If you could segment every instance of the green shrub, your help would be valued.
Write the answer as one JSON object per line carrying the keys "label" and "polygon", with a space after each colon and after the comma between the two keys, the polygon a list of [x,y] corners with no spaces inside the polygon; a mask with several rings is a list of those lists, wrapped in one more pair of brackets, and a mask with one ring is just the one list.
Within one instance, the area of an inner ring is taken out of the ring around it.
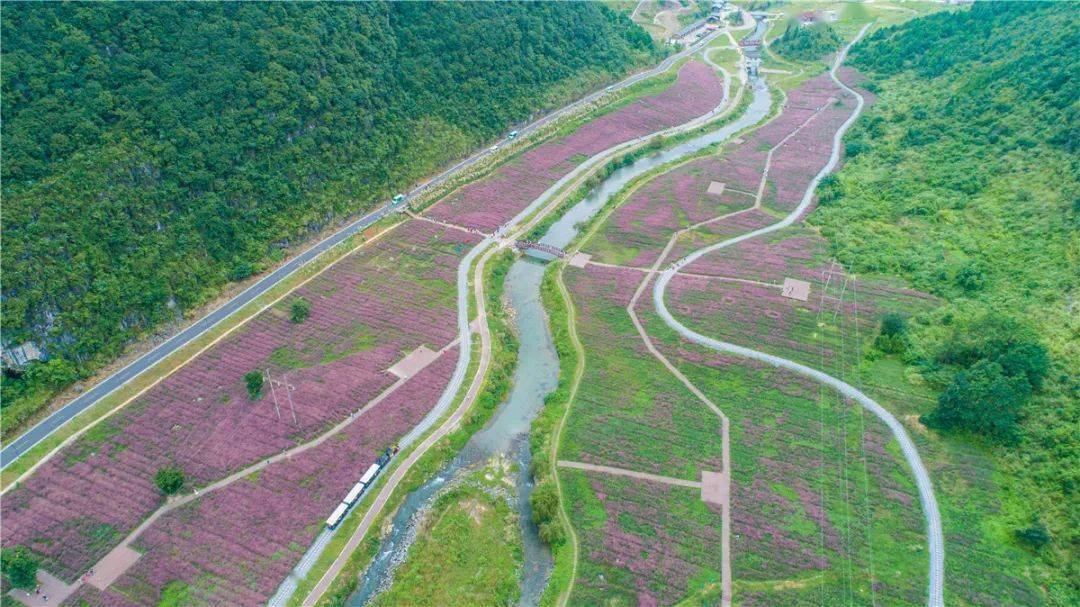
{"label": "green shrub", "polygon": [[161,492],[166,495],[173,495],[181,490],[185,481],[183,472],[178,468],[174,466],[168,466],[159,469],[155,475],[155,483]]}
{"label": "green shrub", "polygon": [[1018,541],[1027,546],[1036,550],[1041,548],[1053,540],[1045,524],[1040,521],[1036,520],[1028,527],[1014,531],[1014,535]]}
{"label": "green shrub", "polygon": [[541,526],[556,519],[558,515],[559,503],[559,499],[554,482],[550,480],[546,480],[536,485],[529,499],[530,505],[532,509],[532,518],[534,523]]}
{"label": "green shrub", "polygon": [[38,560],[25,546],[14,546],[3,549],[0,553],[0,570],[13,587],[29,590],[37,586],[36,574],[39,566]]}
{"label": "green shrub", "polygon": [[542,541],[549,545],[556,545],[562,543],[565,539],[565,531],[561,523],[557,521],[551,521],[540,525],[538,535]]}
{"label": "green shrub", "polygon": [[931,413],[923,417],[923,422],[930,426],[947,429],[962,429],[1004,440],[1015,439],[1019,410],[1031,395],[1031,386],[1026,377],[1006,374],[999,363],[981,359],[969,369],[959,371],[944,392],[940,395],[937,408]]}
{"label": "green shrub", "polygon": [[895,313],[887,313],[882,319],[878,335],[874,343],[875,347],[883,352],[895,354],[905,351],[907,344],[907,335],[908,329],[906,320],[902,315]]}
{"label": "green shrub", "polygon": [[252,370],[244,375],[244,379],[247,391],[251,400],[257,400],[261,395],[264,383],[264,377],[262,373],[256,370]]}
{"label": "green shrub", "polygon": [[290,306],[290,318],[293,323],[299,324],[304,322],[310,316],[310,302],[305,298],[301,297],[297,297],[292,302]]}

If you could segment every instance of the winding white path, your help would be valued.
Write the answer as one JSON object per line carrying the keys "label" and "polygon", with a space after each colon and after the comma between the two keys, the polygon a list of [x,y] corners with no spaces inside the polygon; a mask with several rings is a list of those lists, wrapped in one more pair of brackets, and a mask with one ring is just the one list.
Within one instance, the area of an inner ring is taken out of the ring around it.
{"label": "winding white path", "polygon": [[870,25],[864,26],[854,40],[838,54],[830,70],[830,76],[839,86],[856,98],[857,104],[855,111],[834,135],[832,151],[828,162],[812,180],[798,206],[782,220],[771,225],[698,250],[675,262],[662,272],[654,287],[653,293],[656,309],[666,324],[687,339],[710,348],[763,362],[792,371],[820,382],[856,401],[886,424],[897,440],[916,481],[926,524],[929,554],[928,606],[943,607],[944,547],[940,515],[929,476],[914,445],[905,429],[894,416],[857,388],[824,372],[784,358],[702,335],[683,325],[668,311],[663,297],[669,282],[681,268],[709,253],[760,236],[786,228],[799,219],[811,204],[814,191],[821,179],[835,168],[839,160],[842,136],[859,116],[864,105],[863,97],[838,79],[836,73],[851,46],[863,37]]}

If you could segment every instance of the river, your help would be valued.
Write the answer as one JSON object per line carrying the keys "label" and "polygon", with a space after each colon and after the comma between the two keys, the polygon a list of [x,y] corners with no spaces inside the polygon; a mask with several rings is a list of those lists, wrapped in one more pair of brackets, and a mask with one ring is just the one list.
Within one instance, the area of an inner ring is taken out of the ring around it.
{"label": "river", "polygon": [[[408,495],[394,516],[390,532],[382,538],[379,552],[362,575],[356,592],[350,597],[348,604],[355,607],[363,606],[391,583],[394,569],[404,560],[415,536],[417,523],[440,490],[456,476],[499,454],[515,458],[518,464],[517,496],[524,546],[524,568],[520,605],[531,607],[538,604],[552,567],[550,552],[540,540],[532,522],[528,499],[532,486],[529,472],[531,459],[528,447],[528,429],[543,405],[544,398],[557,384],[558,360],[541,302],[540,287],[547,255],[531,251],[512,265],[504,284],[520,342],[519,357],[512,390],[506,402],[500,405],[488,425],[470,439],[460,454],[428,482]],[[613,172],[585,198],[573,206],[547,230],[540,242],[563,248],[575,238],[582,224],[597,214],[613,196],[635,178],[655,168],[680,159],[726,139],[763,119],[769,112],[771,96],[763,81],[754,79],[749,83],[752,99],[744,113],[728,124],[677,145],[642,158]]]}

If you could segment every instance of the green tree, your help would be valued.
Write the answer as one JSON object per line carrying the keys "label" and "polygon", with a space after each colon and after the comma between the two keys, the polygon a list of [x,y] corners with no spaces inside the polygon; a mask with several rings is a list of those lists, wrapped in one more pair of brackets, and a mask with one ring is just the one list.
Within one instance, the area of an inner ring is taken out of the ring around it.
{"label": "green tree", "polygon": [[892,353],[899,353],[905,351],[908,329],[906,319],[901,315],[897,313],[888,313],[883,316],[880,326],[879,334],[875,340],[875,346],[883,352]]}
{"label": "green tree", "polygon": [[1014,536],[1022,543],[1036,550],[1041,548],[1051,542],[1052,538],[1045,524],[1038,520],[1034,520],[1031,525],[1022,529],[1018,529],[1014,531]]}
{"label": "green tree", "polygon": [[158,469],[155,475],[155,483],[161,492],[166,495],[172,495],[180,491],[184,484],[185,480],[183,472],[179,468],[172,466],[169,466]]}
{"label": "green tree", "polygon": [[930,426],[947,429],[961,429],[999,439],[1010,440],[1015,437],[1019,412],[1031,393],[1031,387],[1026,377],[1005,375],[1001,365],[996,362],[981,360],[968,369],[958,372],[939,398],[937,408],[928,415],[923,416],[923,422]]}
{"label": "green tree", "polygon": [[264,384],[264,377],[261,372],[254,370],[244,374],[244,379],[247,391],[251,400],[256,400],[261,396]]}
{"label": "green tree", "polygon": [[24,546],[5,547],[0,554],[0,562],[2,566],[3,574],[14,587],[29,590],[37,586],[36,574],[39,566],[37,558]]}
{"label": "green tree", "polygon": [[559,505],[559,498],[553,481],[549,480],[545,480],[535,486],[529,498],[530,505],[532,509],[532,518],[534,523],[541,525],[548,522],[553,521],[557,518]]}
{"label": "green tree", "polygon": [[297,324],[302,323],[309,317],[310,311],[310,303],[306,298],[298,297],[293,300],[290,306],[290,318],[292,322]]}

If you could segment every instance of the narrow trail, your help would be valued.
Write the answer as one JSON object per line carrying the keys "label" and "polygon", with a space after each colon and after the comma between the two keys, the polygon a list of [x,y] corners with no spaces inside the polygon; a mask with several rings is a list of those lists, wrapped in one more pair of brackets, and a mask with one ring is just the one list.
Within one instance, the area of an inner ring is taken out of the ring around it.
{"label": "narrow trail", "polygon": [[659,475],[615,467],[565,460],[557,460],[558,467],[620,476],[659,483],[690,488],[701,488],[702,482]]}
{"label": "narrow trail", "polygon": [[680,269],[707,254],[748,240],[786,228],[802,217],[812,203],[814,191],[821,179],[835,168],[839,160],[842,136],[858,117],[865,103],[862,96],[839,80],[836,75],[850,48],[864,36],[871,24],[866,24],[853,41],[838,54],[829,72],[830,76],[839,87],[856,98],[857,104],[853,113],[834,134],[832,151],[828,162],[811,181],[799,205],[783,219],[776,223],[700,249],[676,261],[659,275],[653,290],[654,304],[662,320],[684,338],[712,349],[756,360],[803,375],[834,389],[846,397],[853,399],[884,422],[897,440],[915,479],[926,524],[929,555],[928,606],[943,607],[944,549],[940,515],[929,476],[915,447],[906,430],[894,416],[857,388],[824,372],[784,358],[702,335],[681,324],[667,309],[664,298],[667,286]]}

